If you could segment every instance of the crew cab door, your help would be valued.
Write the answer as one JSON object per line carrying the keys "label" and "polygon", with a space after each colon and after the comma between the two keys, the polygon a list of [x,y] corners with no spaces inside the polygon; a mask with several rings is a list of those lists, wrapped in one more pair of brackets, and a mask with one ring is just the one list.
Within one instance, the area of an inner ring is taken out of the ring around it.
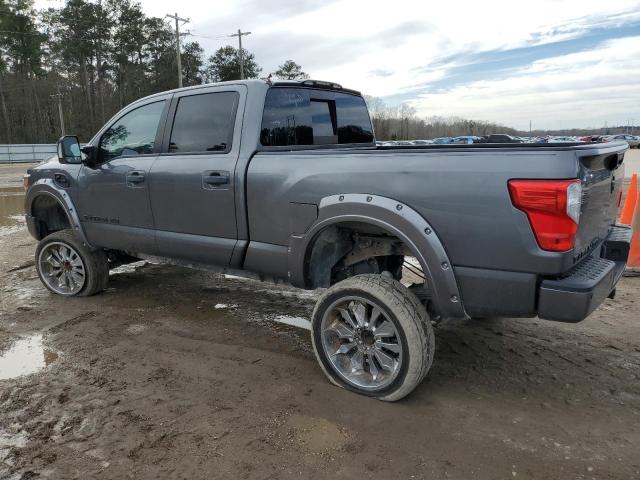
{"label": "crew cab door", "polygon": [[159,252],[162,256],[221,266],[228,265],[237,241],[237,234],[234,189],[234,172],[239,153],[242,115],[236,113],[243,111],[246,87],[239,85],[190,90],[176,93],[172,101],[165,128],[162,152],[151,169],[150,182],[150,195]]}
{"label": "crew cab door", "polygon": [[94,169],[83,165],[78,178],[79,189],[77,207],[88,241],[95,246],[152,254],[156,253],[153,219],[149,198],[149,175],[151,166],[156,159],[160,150],[163,128],[170,102],[171,95],[152,98],[148,102],[135,104],[123,111],[96,136],[91,144],[98,149],[98,163]]}

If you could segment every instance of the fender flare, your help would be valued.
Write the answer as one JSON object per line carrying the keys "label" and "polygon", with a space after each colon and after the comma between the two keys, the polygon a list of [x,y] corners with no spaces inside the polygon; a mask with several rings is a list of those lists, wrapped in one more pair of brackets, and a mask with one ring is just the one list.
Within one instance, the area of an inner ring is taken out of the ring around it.
{"label": "fender flare", "polygon": [[34,201],[40,196],[46,196],[53,197],[62,207],[74,232],[82,242],[91,248],[93,248],[90,244],[87,239],[75,207],[68,192],[56,185],[51,178],[43,178],[34,183],[29,189],[25,197],[25,212],[30,233],[36,238],[37,231],[33,225],[34,219],[32,209]]}
{"label": "fender flare", "polygon": [[462,304],[461,295],[452,265],[442,243],[431,225],[417,212],[409,206],[390,198],[365,194],[339,194],[326,197],[321,200],[317,219],[303,235],[291,235],[288,254],[288,263],[289,279],[294,286],[306,288],[307,260],[312,246],[320,232],[332,225],[347,222],[358,222],[370,224],[382,228],[402,240],[418,260],[426,276],[432,299],[438,312],[445,318],[468,318]]}

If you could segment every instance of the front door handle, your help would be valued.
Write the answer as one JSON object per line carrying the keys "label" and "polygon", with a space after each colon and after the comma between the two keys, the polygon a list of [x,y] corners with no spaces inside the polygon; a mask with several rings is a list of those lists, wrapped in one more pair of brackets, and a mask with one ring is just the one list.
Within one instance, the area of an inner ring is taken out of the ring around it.
{"label": "front door handle", "polygon": [[202,176],[202,180],[205,187],[210,186],[220,186],[229,184],[230,180],[230,175],[228,171],[205,171]]}
{"label": "front door handle", "polygon": [[137,171],[135,170],[128,173],[125,178],[126,178],[126,182],[129,184],[137,184],[141,183],[145,181],[145,175],[143,171]]}

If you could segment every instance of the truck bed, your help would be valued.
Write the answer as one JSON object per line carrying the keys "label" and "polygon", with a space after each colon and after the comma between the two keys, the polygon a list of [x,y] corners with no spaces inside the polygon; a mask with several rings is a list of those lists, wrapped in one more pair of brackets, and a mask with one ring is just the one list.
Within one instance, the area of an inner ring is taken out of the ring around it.
{"label": "truck bed", "polygon": [[[323,197],[347,192],[373,194],[401,200],[416,210],[433,225],[443,242],[454,265],[554,275],[568,270],[593,242],[606,234],[608,226],[614,221],[618,195],[624,175],[621,165],[612,171],[605,168],[604,163],[609,156],[621,156],[626,147],[623,143],[610,144],[489,144],[329,149],[318,149],[258,152],[252,159],[247,174],[247,199],[250,240],[276,245],[288,246],[290,227],[287,215],[275,215],[271,212],[286,211],[291,203],[318,204]],[[556,179],[579,178],[583,180],[585,198],[576,248],[567,253],[545,252],[538,247],[525,214],[513,207],[507,187],[508,179],[537,178]]]}

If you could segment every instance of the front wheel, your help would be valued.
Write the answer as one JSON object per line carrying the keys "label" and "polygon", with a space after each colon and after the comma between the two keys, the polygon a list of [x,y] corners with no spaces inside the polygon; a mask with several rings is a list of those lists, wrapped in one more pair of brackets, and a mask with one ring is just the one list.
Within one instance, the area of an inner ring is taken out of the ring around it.
{"label": "front wheel", "polygon": [[332,383],[357,393],[374,397],[386,401],[396,401],[408,395],[424,378],[432,364],[435,348],[433,330],[426,311],[414,294],[396,280],[379,275],[359,275],[335,284],[321,296],[314,310],[312,320],[312,341],[315,354],[324,372]]}
{"label": "front wheel", "polygon": [[61,230],[51,234],[40,241],[36,250],[35,259],[36,270],[44,286],[53,293],[64,296],[89,296],[105,289],[108,282],[109,274],[107,257],[103,251],[91,249],[76,238],[71,230]]}

